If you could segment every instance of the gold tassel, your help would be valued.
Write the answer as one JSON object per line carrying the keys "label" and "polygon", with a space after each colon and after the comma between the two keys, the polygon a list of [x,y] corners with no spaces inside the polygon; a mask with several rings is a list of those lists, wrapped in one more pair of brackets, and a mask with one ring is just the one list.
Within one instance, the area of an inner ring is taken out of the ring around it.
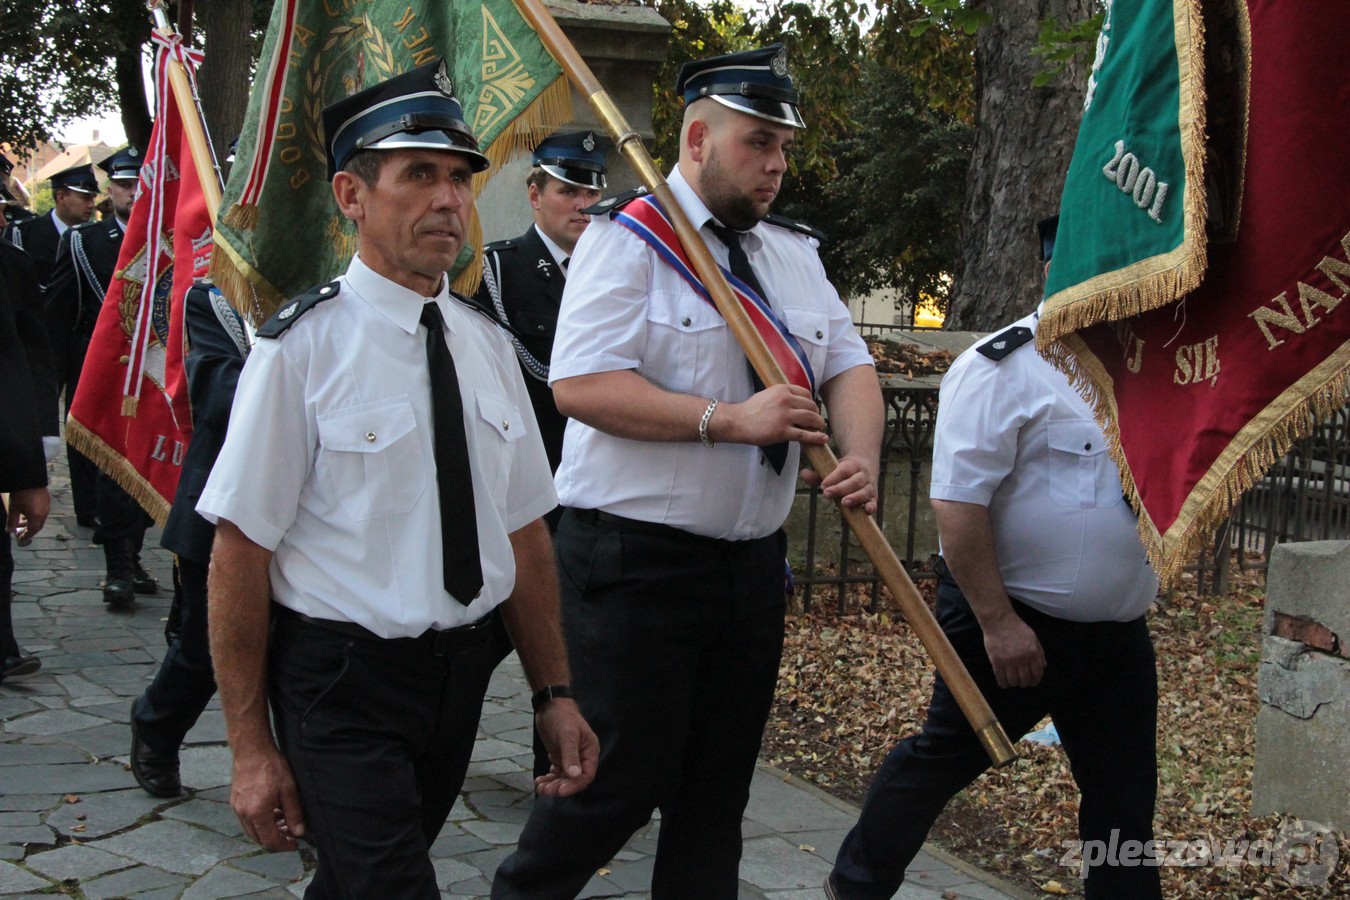
{"label": "gold tassel", "polygon": [[222,219],[222,224],[241,230],[255,230],[258,223],[259,217],[259,211],[256,204],[247,204],[237,203],[232,205]]}

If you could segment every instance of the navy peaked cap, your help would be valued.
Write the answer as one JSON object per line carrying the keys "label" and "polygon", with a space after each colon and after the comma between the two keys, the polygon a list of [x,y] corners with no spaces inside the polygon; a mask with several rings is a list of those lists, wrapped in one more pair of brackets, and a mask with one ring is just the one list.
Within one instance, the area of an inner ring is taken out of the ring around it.
{"label": "navy peaked cap", "polygon": [[605,156],[611,142],[606,138],[597,136],[592,130],[582,132],[558,133],[545,138],[535,149],[531,163],[562,181],[582,187],[603,190],[606,186]]}
{"label": "navy peaked cap", "polygon": [[479,150],[478,141],[465,122],[461,105],[453,94],[453,86],[443,57],[342,99],[324,108],[322,114],[325,136],[329,181],[359,150],[417,148],[451,151],[466,156],[476,173],[488,169],[489,161]]}
{"label": "navy peaked cap", "polygon": [[52,190],[65,189],[87,194],[99,194],[99,188],[96,176],[91,165],[83,164],[66,169],[51,176],[50,181]]}
{"label": "navy peaked cap", "polygon": [[764,48],[730,54],[684,63],[676,80],[676,92],[682,96],[686,106],[706,96],[741,112],[795,128],[803,127],[804,123],[797,108],[799,95],[788,72],[786,49],[780,42]]}
{"label": "navy peaked cap", "polygon": [[139,178],[140,169],[144,160],[144,155],[135,146],[129,146],[116,151],[97,165],[105,171],[110,179],[118,180],[127,179],[135,180]]}

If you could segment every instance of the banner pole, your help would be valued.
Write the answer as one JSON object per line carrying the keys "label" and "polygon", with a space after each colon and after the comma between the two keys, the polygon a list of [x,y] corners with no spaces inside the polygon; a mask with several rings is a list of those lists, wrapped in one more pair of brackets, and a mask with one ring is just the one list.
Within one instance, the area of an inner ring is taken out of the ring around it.
{"label": "banner pole", "polygon": [[[766,386],[788,383],[785,375],[735,298],[708,248],[675,199],[673,193],[637,135],[540,0],[515,0],[516,5],[584,97],[645,186],[649,187],[665,209],[698,276],[711,295],[740,346]],[[1017,758],[1009,739],[875,521],[860,508],[841,508],[841,512],[943,677],[994,765],[1002,767]],[[803,445],[804,456],[821,477],[827,476],[839,463],[828,446]]]}
{"label": "banner pole", "polygon": [[[222,194],[219,171],[208,139],[200,110],[185,68],[179,60],[171,59],[168,64],[168,77],[196,170],[212,226],[214,229]],[[172,39],[176,33],[165,12],[165,0],[150,0],[148,6],[155,22],[155,29],[163,38]],[[214,173],[214,178],[203,176],[207,172]]]}

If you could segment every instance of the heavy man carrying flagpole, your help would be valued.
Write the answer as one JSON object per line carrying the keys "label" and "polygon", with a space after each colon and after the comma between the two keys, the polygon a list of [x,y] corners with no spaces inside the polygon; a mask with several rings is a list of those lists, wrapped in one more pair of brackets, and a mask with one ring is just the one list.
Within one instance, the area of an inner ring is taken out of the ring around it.
{"label": "heavy man carrying flagpole", "polygon": [[577,797],[539,797],[518,848],[496,874],[494,898],[573,897],[659,807],[663,817],[652,890],[655,897],[736,897],[743,812],[777,678],[785,614],[783,525],[795,493],[800,442],[821,445],[829,440],[813,391],[825,398],[843,459],[821,482],[826,497],[872,512],[884,410],[871,358],[824,273],[809,232],[783,220],[766,220],[787,166],[786,155],[802,122],[782,45],[686,64],[676,85],[686,104],[678,165],[669,178],[671,192],[721,266],[793,383],[763,386],[685,258],[662,203],[646,196],[626,197],[596,216],[578,243],[561,307],[550,378],[559,410],[570,418],[556,482],[565,508],[556,536],[573,691],[600,736],[601,760],[595,784]]}

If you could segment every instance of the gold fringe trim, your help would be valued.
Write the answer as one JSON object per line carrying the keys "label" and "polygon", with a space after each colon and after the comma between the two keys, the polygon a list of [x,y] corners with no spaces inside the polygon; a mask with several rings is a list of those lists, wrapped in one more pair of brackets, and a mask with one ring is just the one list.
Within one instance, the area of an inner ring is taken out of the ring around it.
{"label": "gold fringe trim", "polygon": [[231,206],[221,220],[223,224],[241,230],[255,230],[259,219],[259,211],[256,204],[248,204],[236,203]]}
{"label": "gold fringe trim", "polygon": [[210,265],[210,276],[232,307],[257,327],[267,320],[289,298],[284,296],[229,243],[227,236],[217,229],[214,233],[214,248]]}
{"label": "gold fringe trim", "polygon": [[166,522],[170,505],[130,463],[124,456],[71,416],[66,421],[66,440],[92,461],[100,470],[111,478],[121,487],[162,527]]}
{"label": "gold fringe trim", "polygon": [[1206,228],[1207,211],[1204,180],[1206,109],[1203,23],[1200,0],[1173,0],[1174,35],[1179,73],[1179,100],[1178,119],[1185,180],[1183,196],[1183,241],[1176,249],[1100,275],[1065,289],[1045,300],[1037,330],[1037,346],[1043,353],[1062,336],[1099,323],[1120,320],[1175,302],[1199,286],[1206,271],[1208,239]]}
{"label": "gold fringe trim", "polygon": [[1235,435],[1187,496],[1173,524],[1162,534],[1141,504],[1136,484],[1121,446],[1113,379],[1078,335],[1070,333],[1041,353],[1065,375],[1091,408],[1108,441],[1109,452],[1118,467],[1125,497],[1138,515],[1140,539],[1164,589],[1173,588],[1189,562],[1202,550],[1245,493],[1262,479],[1269,468],[1284,457],[1296,443],[1310,435],[1320,424],[1350,402],[1350,341],[1284,391]]}
{"label": "gold fringe trim", "polygon": [[539,141],[573,118],[570,83],[564,75],[560,76],[542,91],[483,152],[489,161],[489,168],[478,176],[475,185],[475,194],[480,193],[490,178],[519,153],[532,150]]}
{"label": "gold fringe trim", "polygon": [[482,277],[482,248],[484,244],[481,223],[476,206],[470,218],[468,240],[474,251],[472,261],[452,279],[451,288],[462,295],[470,297],[477,293]]}

